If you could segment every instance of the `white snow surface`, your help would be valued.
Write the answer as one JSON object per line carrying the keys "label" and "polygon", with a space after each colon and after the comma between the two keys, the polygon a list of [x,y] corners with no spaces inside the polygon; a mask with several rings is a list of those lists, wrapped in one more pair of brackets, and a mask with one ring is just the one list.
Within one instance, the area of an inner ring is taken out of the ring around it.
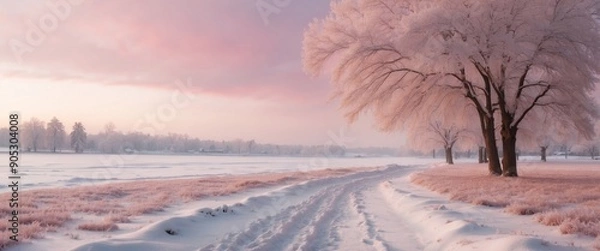
{"label": "white snow surface", "polygon": [[290,185],[250,190],[229,196],[217,197],[178,206],[157,214],[137,217],[133,223],[119,224],[120,230],[110,233],[76,232],[77,238],[71,238],[60,232],[48,235],[43,239],[9,248],[8,251],[48,250],[99,251],[105,250],[124,251],[189,251],[222,250],[486,250],[494,251],[517,250],[590,250],[581,247],[590,247],[591,238],[573,235],[561,235],[556,228],[543,226],[534,222],[532,216],[520,216],[508,215],[497,209],[449,201],[444,197],[411,184],[408,179],[411,173],[421,170],[426,166],[407,166],[389,165],[373,171],[357,173],[340,177],[331,177]]}
{"label": "white snow surface", "polygon": [[[387,157],[365,157],[361,158],[345,157],[283,157],[261,156],[218,156],[196,155],[124,155],[88,154],[64,154],[28,153],[21,156],[19,164],[20,183],[22,188],[28,190],[41,188],[66,187],[128,181],[205,177],[219,175],[230,175],[275,172],[305,171],[329,168],[364,167],[378,166],[393,163],[402,163],[423,164],[439,162],[441,159]],[[0,184],[0,192],[8,191],[7,179],[1,179]]]}

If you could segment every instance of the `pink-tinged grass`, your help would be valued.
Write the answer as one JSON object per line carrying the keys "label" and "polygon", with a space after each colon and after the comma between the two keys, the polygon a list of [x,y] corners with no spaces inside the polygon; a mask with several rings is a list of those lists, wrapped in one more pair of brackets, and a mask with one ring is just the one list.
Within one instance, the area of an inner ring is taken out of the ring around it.
{"label": "pink-tinged grass", "polygon": [[[79,230],[100,231],[116,230],[116,223],[128,223],[130,217],[162,211],[170,205],[176,203],[184,203],[212,196],[228,195],[248,189],[343,175],[366,170],[367,168],[348,168],[344,169],[328,169],[305,172],[271,173],[190,179],[163,180],[141,181],[69,188],[44,189],[20,192],[18,213],[19,219],[19,243],[26,239],[41,238],[45,232],[56,230],[70,220],[73,213],[101,216],[106,216],[101,222],[84,223],[78,226]],[[12,216],[12,210],[7,203],[0,203],[0,210],[0,224],[0,250],[17,243],[9,239],[12,233],[8,230],[10,222],[6,221]],[[0,201],[8,201],[11,193],[2,193],[0,197]]]}
{"label": "pink-tinged grass", "polygon": [[600,250],[600,237],[597,237],[594,242],[593,241],[592,247],[597,250]]}
{"label": "pink-tinged grass", "polygon": [[118,226],[113,222],[112,221],[102,220],[103,221],[95,222],[91,222],[80,224],[77,228],[77,229],[87,231],[104,232],[108,232],[118,230]]}
{"label": "pink-tinged grass", "polygon": [[129,217],[124,215],[117,215],[109,214],[105,219],[105,221],[117,223],[130,223],[131,221]]}
{"label": "pink-tinged grass", "polygon": [[[565,234],[579,233],[600,238],[600,193],[600,163],[537,163],[525,162],[519,164],[520,177],[515,178],[498,177],[487,175],[487,165],[471,164],[437,167],[413,174],[411,178],[412,182],[434,191],[447,195],[451,199],[479,205],[504,208],[504,212],[520,215],[535,215],[535,219],[542,224],[550,226],[558,226],[560,231]],[[596,239],[596,247],[600,241]]]}

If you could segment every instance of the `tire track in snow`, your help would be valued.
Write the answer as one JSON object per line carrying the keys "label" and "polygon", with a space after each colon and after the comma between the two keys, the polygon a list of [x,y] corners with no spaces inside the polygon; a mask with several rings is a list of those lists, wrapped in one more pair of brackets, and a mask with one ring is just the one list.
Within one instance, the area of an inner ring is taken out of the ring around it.
{"label": "tire track in snow", "polygon": [[248,227],[242,232],[238,233],[230,234],[220,241],[221,244],[208,246],[200,250],[284,250],[286,247],[293,246],[295,240],[297,244],[294,250],[299,248],[301,239],[307,240],[308,235],[305,230],[304,236],[302,230],[306,228],[315,227],[316,222],[327,214],[326,208],[333,208],[333,201],[337,195],[339,195],[341,190],[337,187],[328,187],[298,204],[287,207],[275,215],[258,219],[250,223]]}
{"label": "tire track in snow", "polygon": [[373,221],[371,217],[365,210],[365,205],[364,201],[363,196],[360,192],[350,193],[350,199],[353,211],[353,212],[360,220],[359,226],[362,230],[364,238],[362,242],[375,248],[375,250],[382,251],[387,251],[390,249],[381,238],[378,233],[378,230],[375,226]]}
{"label": "tire track in snow", "polygon": [[[392,170],[380,171],[344,180],[327,185],[311,196],[299,203],[283,209],[274,215],[260,218],[251,222],[246,229],[241,232],[229,234],[219,241],[219,244],[212,244],[199,250],[205,251],[212,250],[252,250],[256,251],[267,250],[310,250],[321,249],[325,246],[335,249],[335,242],[339,241],[336,230],[336,223],[341,215],[341,209],[351,207],[350,202],[353,194],[360,190],[373,185],[390,176],[390,172],[395,173],[398,168]],[[379,237],[371,222],[367,218],[366,223],[371,225],[366,231],[367,236],[378,250],[389,250]],[[361,209],[365,206],[353,207],[368,218]],[[365,203],[359,199],[360,203]]]}
{"label": "tire track in snow", "polygon": [[305,245],[311,232],[318,232],[313,229],[320,227],[318,222],[323,220],[323,217],[329,213],[327,212],[332,210],[335,198],[334,196],[339,196],[341,192],[337,186],[333,188],[329,188],[318,194],[314,200],[309,200],[308,205],[304,207],[298,212],[293,212],[293,215],[289,218],[284,217],[281,225],[277,227],[278,231],[270,236],[264,236],[267,238],[262,238],[257,241],[255,246],[249,245],[250,250],[258,251],[279,250],[308,250]]}

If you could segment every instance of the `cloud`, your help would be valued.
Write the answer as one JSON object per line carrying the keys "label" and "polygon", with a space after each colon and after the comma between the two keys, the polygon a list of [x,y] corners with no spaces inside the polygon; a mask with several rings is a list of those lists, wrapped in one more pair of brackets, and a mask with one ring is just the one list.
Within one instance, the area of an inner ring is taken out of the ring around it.
{"label": "cloud", "polygon": [[[129,85],[156,88],[171,88],[174,80],[180,78],[192,78],[193,91],[228,96],[241,96],[290,101],[302,101],[326,97],[329,87],[324,82],[311,79],[303,73],[300,60],[302,35],[306,26],[313,18],[325,16],[329,8],[328,1],[313,0],[307,1],[290,1],[289,6],[278,7],[279,13],[270,15],[267,26],[257,9],[255,0],[231,0],[123,1],[112,0],[108,1],[87,1],[80,5],[72,5],[63,19],[57,18],[55,29],[43,33],[43,42],[32,47],[25,37],[47,20],[48,14],[57,16],[45,2],[27,1],[12,4],[16,11],[1,11],[1,20],[8,28],[0,32],[0,37],[4,38],[0,52],[0,75],[5,77],[46,79],[51,81],[83,81],[111,85]],[[16,40],[25,43],[33,50],[22,53],[22,62],[18,62],[10,42]],[[68,0],[49,0],[53,3]]]}

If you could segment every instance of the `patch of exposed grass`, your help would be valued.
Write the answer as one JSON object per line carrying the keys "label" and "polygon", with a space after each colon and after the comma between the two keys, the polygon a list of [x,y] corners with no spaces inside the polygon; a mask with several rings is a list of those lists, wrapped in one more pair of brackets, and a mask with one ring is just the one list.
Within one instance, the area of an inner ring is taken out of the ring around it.
{"label": "patch of exposed grass", "polygon": [[412,182],[437,192],[447,195],[451,199],[479,205],[503,208],[506,213],[521,215],[534,215],[535,219],[542,224],[549,226],[557,226],[563,234],[579,233],[595,237],[600,236],[600,185],[600,167],[595,163],[520,163],[520,178],[514,178],[498,177],[487,175],[487,165],[471,164],[438,167],[429,169],[411,176]]}
{"label": "patch of exposed grass", "polygon": [[[141,181],[69,188],[41,189],[21,192],[19,199],[19,241],[23,240],[42,237],[45,232],[54,231],[71,219],[71,215],[75,213],[86,215],[105,216],[102,221],[80,224],[77,229],[93,231],[108,231],[118,229],[117,223],[126,223],[130,221],[130,217],[162,211],[171,204],[188,202],[211,196],[228,195],[252,188],[256,188],[342,175],[366,170],[366,168],[331,169],[302,172],[251,174],[247,175],[225,176],[205,178]],[[0,221],[0,250],[17,243],[9,239],[11,234],[8,230],[8,220]],[[0,208],[0,219],[7,219],[11,217],[12,210],[7,203],[1,203]],[[12,194],[3,192],[0,196],[1,201],[8,201]]]}
{"label": "patch of exposed grass", "polygon": [[107,232],[114,231],[119,229],[117,225],[113,222],[105,220],[101,220],[103,221],[95,222],[91,222],[80,224],[77,228],[77,229],[87,231],[103,232]]}

